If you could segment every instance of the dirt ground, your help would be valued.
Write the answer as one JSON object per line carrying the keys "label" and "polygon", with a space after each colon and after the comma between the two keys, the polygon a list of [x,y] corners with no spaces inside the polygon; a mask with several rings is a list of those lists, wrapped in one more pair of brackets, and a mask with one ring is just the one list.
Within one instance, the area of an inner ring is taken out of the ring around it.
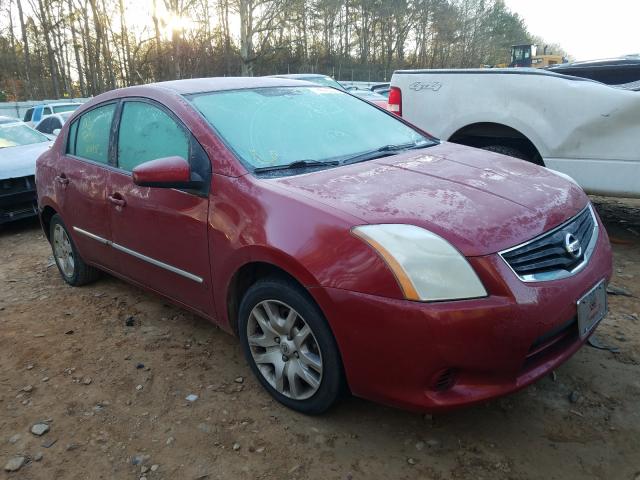
{"label": "dirt ground", "polygon": [[[22,222],[0,229],[0,467],[20,453],[27,461],[17,473],[0,472],[0,478],[41,479],[282,479],[418,479],[640,479],[640,201],[593,198],[614,244],[615,270],[612,283],[634,296],[609,295],[610,313],[595,333],[601,343],[619,349],[617,353],[586,346],[552,375],[514,395],[484,405],[434,417],[411,414],[350,397],[323,417],[305,417],[275,403],[252,376],[235,339],[206,322],[144,291],[107,276],[92,285],[78,289],[65,286],[52,262],[50,249],[35,220]],[[31,433],[31,426],[45,420],[51,429],[40,438]],[[184,399],[191,393],[199,396],[192,404]]]}

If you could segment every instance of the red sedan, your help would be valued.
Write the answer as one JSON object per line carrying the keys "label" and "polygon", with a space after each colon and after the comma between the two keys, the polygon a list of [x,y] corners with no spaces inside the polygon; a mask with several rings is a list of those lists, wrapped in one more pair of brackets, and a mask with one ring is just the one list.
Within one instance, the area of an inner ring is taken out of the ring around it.
{"label": "red sedan", "polygon": [[63,279],[74,287],[89,283],[102,270],[164,296],[238,335],[253,372],[269,393],[289,408],[317,414],[329,408],[344,392],[407,409],[431,411],[471,404],[518,390],[557,367],[579,349],[606,313],[605,287],[612,268],[610,245],[604,228],[584,192],[566,176],[510,157],[439,141],[393,115],[338,90],[287,79],[214,78],[176,81],[117,90],[98,96],[78,109],[64,126],[53,147],[37,160],[37,185],[40,218]]}

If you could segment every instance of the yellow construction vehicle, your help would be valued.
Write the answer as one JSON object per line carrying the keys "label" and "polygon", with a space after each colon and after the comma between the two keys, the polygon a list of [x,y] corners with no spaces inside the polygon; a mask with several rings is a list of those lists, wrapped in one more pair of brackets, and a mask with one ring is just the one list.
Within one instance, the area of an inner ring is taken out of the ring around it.
{"label": "yellow construction vehicle", "polygon": [[507,67],[524,67],[543,68],[562,63],[566,63],[566,59],[561,55],[554,55],[552,52],[547,55],[547,46],[544,47],[544,52],[541,56],[537,54],[537,45],[533,44],[522,44],[520,45],[515,45],[511,47],[511,62]]}

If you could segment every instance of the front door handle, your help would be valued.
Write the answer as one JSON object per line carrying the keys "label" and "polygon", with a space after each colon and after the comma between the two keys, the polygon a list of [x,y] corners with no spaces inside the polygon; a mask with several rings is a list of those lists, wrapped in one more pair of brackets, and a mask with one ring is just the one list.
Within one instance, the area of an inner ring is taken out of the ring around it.
{"label": "front door handle", "polygon": [[117,207],[121,208],[125,206],[126,206],[126,200],[118,193],[113,194],[108,196],[108,200]]}
{"label": "front door handle", "polygon": [[55,177],[56,182],[64,186],[68,185],[69,181],[69,180],[64,173],[61,173],[61,174]]}

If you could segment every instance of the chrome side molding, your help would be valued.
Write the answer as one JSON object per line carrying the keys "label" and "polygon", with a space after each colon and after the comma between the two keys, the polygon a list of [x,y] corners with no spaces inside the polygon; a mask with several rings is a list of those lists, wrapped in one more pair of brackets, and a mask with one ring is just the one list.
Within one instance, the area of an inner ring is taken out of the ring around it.
{"label": "chrome side molding", "polygon": [[73,230],[96,241],[105,245],[110,246],[120,251],[146,262],[158,267],[172,272],[178,275],[182,276],[198,283],[204,283],[202,278],[191,273],[143,254],[111,241],[87,231],[75,226],[74,225]]}

